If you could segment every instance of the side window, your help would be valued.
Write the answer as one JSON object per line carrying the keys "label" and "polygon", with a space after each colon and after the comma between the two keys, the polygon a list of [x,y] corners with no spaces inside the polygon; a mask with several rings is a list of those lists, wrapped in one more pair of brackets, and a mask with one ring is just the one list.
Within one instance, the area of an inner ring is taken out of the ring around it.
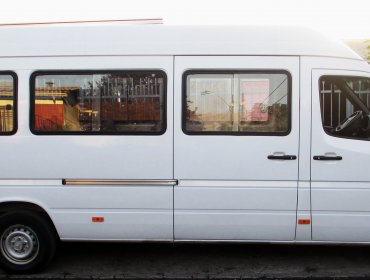
{"label": "side window", "polygon": [[15,74],[6,72],[0,72],[0,135],[10,135],[15,133],[17,129],[17,120],[16,115],[17,117],[16,104],[16,83],[17,83]]}
{"label": "side window", "polygon": [[322,76],[319,82],[320,92],[320,98],[322,125],[326,133],[332,136],[365,140],[370,140],[370,78],[335,76]]}
{"label": "side window", "polygon": [[288,72],[282,71],[235,72],[227,71],[214,72],[200,71],[189,71],[184,74],[183,79],[184,90],[183,95],[183,131],[187,134],[218,135],[287,135],[290,131],[290,122],[291,77]]}
{"label": "side window", "polygon": [[125,71],[103,72],[37,72],[32,75],[31,110],[31,131],[36,134],[125,134],[130,135],[141,134],[156,135],[163,134],[166,129],[166,74],[161,71]]}

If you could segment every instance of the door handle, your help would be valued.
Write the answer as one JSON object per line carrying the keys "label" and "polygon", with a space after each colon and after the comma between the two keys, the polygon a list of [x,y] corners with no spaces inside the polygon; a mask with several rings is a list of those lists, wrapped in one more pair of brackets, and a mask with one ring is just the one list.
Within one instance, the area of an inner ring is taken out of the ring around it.
{"label": "door handle", "polygon": [[328,156],[321,155],[317,156],[313,156],[313,159],[316,160],[322,160],[326,161],[335,160],[342,160],[342,156]]}
{"label": "door handle", "polygon": [[297,156],[293,155],[268,155],[267,158],[271,160],[296,160],[297,158]]}

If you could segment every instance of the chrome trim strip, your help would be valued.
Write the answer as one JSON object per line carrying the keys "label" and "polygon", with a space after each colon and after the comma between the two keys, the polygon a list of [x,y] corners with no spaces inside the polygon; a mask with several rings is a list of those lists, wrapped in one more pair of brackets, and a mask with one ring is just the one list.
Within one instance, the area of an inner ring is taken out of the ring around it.
{"label": "chrome trim strip", "polygon": [[63,185],[112,185],[133,186],[154,186],[173,185],[177,185],[179,181],[175,180],[124,180],[108,179],[110,180],[102,179],[97,179],[99,180],[91,179],[63,179],[62,182]]}

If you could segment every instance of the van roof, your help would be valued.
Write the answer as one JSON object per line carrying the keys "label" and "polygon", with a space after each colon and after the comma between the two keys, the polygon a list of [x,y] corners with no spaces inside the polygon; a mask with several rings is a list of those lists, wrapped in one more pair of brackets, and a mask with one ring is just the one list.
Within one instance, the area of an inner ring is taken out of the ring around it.
{"label": "van roof", "polygon": [[102,55],[279,55],[336,57],[354,59],[362,59],[358,55],[343,43],[329,39],[322,35],[309,29],[292,27],[242,26],[181,26],[159,25],[49,25],[43,26],[32,25],[28,26],[0,26],[0,57],[37,56],[79,56]]}

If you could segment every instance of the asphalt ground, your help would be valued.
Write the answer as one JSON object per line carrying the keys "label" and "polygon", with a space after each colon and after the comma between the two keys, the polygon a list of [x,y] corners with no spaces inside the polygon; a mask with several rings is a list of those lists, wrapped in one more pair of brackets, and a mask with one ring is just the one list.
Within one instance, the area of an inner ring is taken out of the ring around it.
{"label": "asphalt ground", "polygon": [[62,243],[54,260],[42,273],[29,275],[6,275],[4,271],[0,271],[0,279],[105,279],[245,279],[294,279],[298,278],[325,279],[370,279],[370,246],[335,246],[297,245],[225,244],[158,244],[142,243],[138,244],[128,243]]}

